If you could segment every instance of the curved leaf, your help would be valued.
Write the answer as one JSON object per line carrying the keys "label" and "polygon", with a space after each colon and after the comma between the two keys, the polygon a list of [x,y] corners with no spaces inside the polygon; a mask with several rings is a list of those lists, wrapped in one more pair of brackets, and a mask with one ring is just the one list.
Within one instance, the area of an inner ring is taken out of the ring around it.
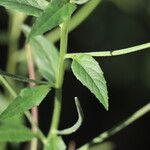
{"label": "curved leaf", "polygon": [[72,69],[74,74],[80,82],[88,88],[98,99],[103,105],[104,106],[107,111],[108,109],[108,95],[106,83],[105,79],[103,75],[103,73],[100,67],[93,57],[92,57],[88,55],[84,55],[82,54],[75,57],[74,58],[72,65]]}
{"label": "curved leaf", "polygon": [[78,119],[76,123],[71,127],[66,129],[60,130],[57,131],[58,134],[62,135],[66,135],[71,134],[77,131],[80,127],[83,121],[84,116],[83,113],[80,103],[77,97],[75,97],[75,102],[78,114]]}

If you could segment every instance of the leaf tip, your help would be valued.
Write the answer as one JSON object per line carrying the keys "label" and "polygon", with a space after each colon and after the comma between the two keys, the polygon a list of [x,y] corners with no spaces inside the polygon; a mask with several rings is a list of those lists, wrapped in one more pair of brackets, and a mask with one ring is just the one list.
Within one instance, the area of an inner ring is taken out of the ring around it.
{"label": "leaf tip", "polygon": [[103,105],[107,112],[109,109],[109,103],[104,103]]}

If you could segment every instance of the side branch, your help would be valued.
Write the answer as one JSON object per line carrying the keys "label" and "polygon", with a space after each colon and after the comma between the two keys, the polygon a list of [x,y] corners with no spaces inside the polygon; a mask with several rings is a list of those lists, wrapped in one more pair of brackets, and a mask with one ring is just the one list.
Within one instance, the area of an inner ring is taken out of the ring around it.
{"label": "side branch", "polygon": [[66,54],[65,58],[74,58],[76,55],[85,54],[96,57],[102,57],[111,56],[115,56],[122,55],[135,52],[138,51],[144,50],[145,49],[150,48],[150,43],[145,43],[147,44],[144,44],[128,48],[126,48],[118,50],[107,51],[95,52],[81,53],[70,53]]}
{"label": "side branch", "polygon": [[125,128],[136,121],[137,120],[150,111],[150,103],[147,104],[134,113],[129,117],[123,121],[119,123],[119,124],[108,130],[104,132],[97,137],[93,139],[90,143],[86,144],[77,150],[82,150],[84,148],[85,148],[84,150],[88,150],[88,149],[91,145],[101,143],[113,135],[117,133]]}

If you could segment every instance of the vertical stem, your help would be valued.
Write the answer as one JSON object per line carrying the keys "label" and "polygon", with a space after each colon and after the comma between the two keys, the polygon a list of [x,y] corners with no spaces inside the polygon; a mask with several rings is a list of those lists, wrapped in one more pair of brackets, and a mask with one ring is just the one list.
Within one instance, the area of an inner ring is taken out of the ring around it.
{"label": "vertical stem", "polygon": [[60,37],[61,35],[60,44],[60,53],[59,62],[59,66],[56,78],[56,86],[54,102],[54,110],[53,114],[51,127],[48,135],[48,141],[51,137],[52,136],[56,136],[56,132],[55,131],[57,130],[59,123],[61,110],[62,98],[62,86],[64,77],[65,69],[65,57],[67,50],[68,38],[68,34],[69,18],[68,20],[64,22],[61,26],[61,30]]}
{"label": "vertical stem", "polygon": [[14,73],[15,73],[16,67],[16,63],[17,61],[16,60],[18,59],[14,58],[14,55],[18,48],[18,41],[21,31],[21,27],[23,20],[24,22],[25,16],[25,15],[21,13],[11,12],[13,13],[10,13],[9,29],[9,43],[8,56],[7,60],[8,58],[8,62],[6,68],[7,72]]}
{"label": "vertical stem", "polygon": [[[36,79],[35,75],[35,71],[34,66],[32,55],[31,47],[28,43],[26,46],[27,60],[28,64],[29,78],[34,80]],[[35,107],[31,109],[32,113],[32,117],[34,122],[38,125],[38,109],[39,108]],[[38,146],[38,141],[36,138],[31,141],[31,145],[30,149],[33,150],[37,150]],[[37,132],[37,128],[34,126],[32,126],[32,128],[33,132]],[[35,83],[32,82],[32,84],[30,81],[29,86],[31,87],[35,86]]]}

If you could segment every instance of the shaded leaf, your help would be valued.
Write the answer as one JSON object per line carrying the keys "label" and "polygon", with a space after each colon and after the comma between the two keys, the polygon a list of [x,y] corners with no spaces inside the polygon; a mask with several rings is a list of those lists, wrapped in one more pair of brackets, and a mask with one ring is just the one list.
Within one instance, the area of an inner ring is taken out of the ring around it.
{"label": "shaded leaf", "polygon": [[75,97],[75,102],[78,114],[78,119],[76,123],[71,127],[66,129],[60,130],[57,131],[58,134],[62,135],[66,135],[71,134],[77,131],[80,127],[83,121],[84,116],[83,113],[80,103],[77,97]]}
{"label": "shaded leaf", "polygon": [[43,11],[46,7],[48,4],[49,3],[45,0],[42,0],[42,4],[35,0],[0,0],[0,5],[1,5],[7,8],[15,10],[26,13],[26,14],[35,16],[39,16]]}
{"label": "shaded leaf", "polygon": [[50,141],[47,146],[45,146],[44,150],[66,150],[66,146],[63,140],[60,136],[57,136],[53,137]]}
{"label": "shaded leaf", "polygon": [[21,90],[20,94],[16,97],[10,105],[4,110],[0,116],[0,120],[7,119],[8,119],[15,116],[16,115],[18,115],[28,110],[29,109],[30,109],[35,106],[38,106],[45,97],[50,90],[50,89],[49,85],[40,85],[42,86],[38,86],[31,88],[26,88],[22,90]]}
{"label": "shaded leaf", "polygon": [[9,122],[10,123],[0,123],[0,142],[5,142],[3,141],[12,142],[21,142],[33,140],[31,139],[35,137],[35,136],[31,131],[31,130],[24,126],[23,125],[13,124]]}
{"label": "shaded leaf", "polygon": [[64,2],[67,0],[55,0],[54,2],[53,0],[39,17],[34,24],[28,38],[28,41],[31,37],[42,34],[47,31],[50,30],[63,22],[68,18],[69,18],[76,8],[75,4],[68,3]]}
{"label": "shaded leaf", "polygon": [[114,148],[115,147],[113,143],[109,142],[105,142],[103,143],[91,146],[88,150],[113,150]]}
{"label": "shaded leaf", "polygon": [[[36,62],[37,66],[39,70],[39,71],[44,78],[49,81],[51,85],[54,85],[55,81],[56,74],[58,67],[59,58],[59,54],[58,51],[54,45],[43,36],[37,36],[32,38],[31,38],[30,42],[32,49],[33,55]],[[26,34],[28,34],[30,32],[30,28],[27,26],[23,26],[23,29]]]}
{"label": "shaded leaf", "polygon": [[76,56],[73,61],[72,66],[71,65],[74,74],[80,82],[88,88],[98,99],[103,105],[104,106],[107,111],[108,109],[108,95],[106,83],[105,79],[103,75],[103,73],[99,65],[95,60],[94,58],[88,55],[81,55],[83,54]]}

